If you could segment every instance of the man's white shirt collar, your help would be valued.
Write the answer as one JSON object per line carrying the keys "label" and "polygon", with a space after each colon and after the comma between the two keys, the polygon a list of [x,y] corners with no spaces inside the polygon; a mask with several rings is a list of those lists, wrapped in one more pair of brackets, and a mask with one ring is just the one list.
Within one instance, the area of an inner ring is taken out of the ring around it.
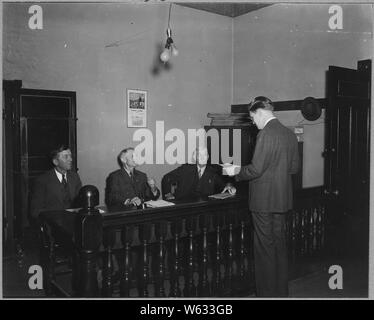
{"label": "man's white shirt collar", "polygon": [[274,119],[277,119],[275,118],[277,117],[273,116],[271,117],[265,122],[264,127],[268,124],[267,123]]}
{"label": "man's white shirt collar", "polygon": [[198,172],[200,171],[201,173],[200,177],[201,176],[203,175],[206,168],[206,166],[202,167],[197,166]]}
{"label": "man's white shirt collar", "polygon": [[[122,168],[126,171],[129,176],[131,176],[131,171],[124,167]],[[134,169],[133,168],[132,175],[134,173]]]}
{"label": "man's white shirt collar", "polygon": [[[62,182],[63,174],[61,173],[55,169],[55,172],[57,177],[60,182],[61,184]],[[65,172],[65,175],[64,175],[67,182],[67,175]]]}

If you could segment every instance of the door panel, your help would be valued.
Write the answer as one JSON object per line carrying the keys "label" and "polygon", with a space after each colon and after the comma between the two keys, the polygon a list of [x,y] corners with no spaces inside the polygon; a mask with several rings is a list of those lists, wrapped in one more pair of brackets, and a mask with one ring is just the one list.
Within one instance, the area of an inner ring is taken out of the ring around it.
{"label": "door panel", "polygon": [[[328,106],[326,116],[326,142],[325,175],[326,191],[329,201],[329,211],[330,221],[337,224],[349,221],[353,225],[359,226],[353,234],[345,235],[348,239],[352,235],[352,243],[357,240],[362,245],[368,243],[363,239],[368,239],[369,197],[370,116],[370,72],[330,66],[328,73]],[[346,226],[346,231],[351,227]]]}

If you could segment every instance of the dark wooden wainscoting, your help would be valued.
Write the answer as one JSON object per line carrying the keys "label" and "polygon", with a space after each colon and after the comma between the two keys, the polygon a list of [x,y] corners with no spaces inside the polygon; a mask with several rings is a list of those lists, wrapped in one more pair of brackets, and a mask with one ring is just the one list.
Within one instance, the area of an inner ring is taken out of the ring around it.
{"label": "dark wooden wainscoting", "polygon": [[[153,208],[86,215],[69,212],[49,212],[41,216],[42,234],[41,259],[45,273],[45,287],[47,295],[122,297],[210,297],[219,296],[234,297],[249,296],[255,294],[252,246],[252,232],[251,221],[246,198],[235,197],[227,200],[202,200],[176,204],[175,206],[163,208]],[[326,214],[320,188],[300,191],[295,202],[295,210],[288,214],[288,227],[289,257],[292,270],[298,270],[294,266],[304,262],[319,259],[325,252]],[[56,257],[61,257],[63,252],[72,270],[68,285],[61,283],[56,272]]]}

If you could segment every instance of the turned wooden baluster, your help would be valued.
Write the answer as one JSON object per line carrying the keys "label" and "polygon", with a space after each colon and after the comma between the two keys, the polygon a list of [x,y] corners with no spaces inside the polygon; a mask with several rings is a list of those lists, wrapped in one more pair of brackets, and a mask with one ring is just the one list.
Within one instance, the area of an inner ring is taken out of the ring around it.
{"label": "turned wooden baluster", "polygon": [[321,215],[321,224],[320,222],[321,228],[321,249],[323,249],[325,245],[325,234],[326,228],[325,230],[326,224],[325,226],[326,216],[325,217],[326,212],[325,211],[326,207],[322,207],[321,210],[320,217]]}
{"label": "turned wooden baluster", "polygon": [[318,215],[317,212],[317,208],[313,208],[312,214],[313,216],[313,242],[312,240],[313,253],[316,253],[317,251],[317,219]]}
{"label": "turned wooden baluster", "polygon": [[245,247],[245,241],[248,241],[245,236],[245,221],[243,217],[240,221],[240,234],[239,247],[240,245],[239,254],[239,267],[237,280],[239,290],[245,290],[248,283],[249,282],[248,275],[245,268],[245,256],[246,252]]}
{"label": "turned wooden baluster", "polygon": [[308,255],[311,256],[313,255],[313,208],[308,208],[307,211],[308,215],[307,216],[308,221],[307,238],[308,236],[307,247]]}
{"label": "turned wooden baluster", "polygon": [[174,234],[174,239],[171,243],[170,257],[169,261],[170,271],[170,290],[169,297],[181,297],[182,293],[179,285],[180,267],[180,251],[179,247],[180,243],[180,235],[182,231],[183,225],[182,220],[178,219],[173,221],[171,225],[171,229],[173,236]]}
{"label": "turned wooden baluster", "polygon": [[214,223],[215,227],[215,251],[214,258],[212,283],[213,287],[212,290],[213,296],[218,296],[222,295],[223,283],[221,279],[221,262],[222,264],[221,258],[222,260],[221,253],[221,237],[222,219],[222,215],[215,215],[213,218]]}
{"label": "turned wooden baluster", "polygon": [[139,238],[141,239],[142,247],[142,269],[141,278],[139,282],[139,286],[138,290],[141,297],[148,297],[149,295],[148,288],[149,274],[149,263],[148,254],[149,240],[151,237],[152,227],[150,224],[146,223],[139,226]]}
{"label": "turned wooden baluster", "polygon": [[317,246],[319,252],[322,248],[322,212],[323,208],[321,207],[319,207],[317,213]]}
{"label": "turned wooden baluster", "polygon": [[305,245],[305,250],[306,256],[309,256],[311,252],[310,251],[310,226],[311,228],[310,219],[310,209],[308,208],[306,209],[305,210],[305,242],[304,247]]}
{"label": "turned wooden baluster", "polygon": [[165,289],[164,285],[165,277],[165,245],[164,240],[167,234],[167,222],[161,221],[155,225],[155,233],[158,240],[158,252],[157,259],[154,260],[157,265],[157,274],[155,284],[155,293],[156,297],[165,297]]}
{"label": "turned wooden baluster", "polygon": [[302,258],[305,254],[305,227],[306,229],[305,217],[304,210],[301,210],[300,215],[301,222],[300,225],[300,255]]}
{"label": "turned wooden baluster", "polygon": [[232,283],[233,285],[233,220],[232,213],[226,215],[226,218],[228,223],[227,246],[226,252],[225,273],[225,294],[232,295],[233,288]]}
{"label": "turned wooden baluster", "polygon": [[248,210],[246,209],[244,213],[245,215],[246,213],[245,232],[246,237],[245,244],[245,258],[247,278],[247,283],[246,288],[247,288],[253,292],[254,288],[254,268],[253,247],[253,229],[251,216],[248,214]]}
{"label": "turned wooden baluster", "polygon": [[102,279],[102,297],[111,297],[113,293],[113,256],[112,249],[114,245],[115,239],[115,230],[105,230],[103,240],[103,245],[105,249],[104,252],[103,262]]}
{"label": "turned wooden baluster", "polygon": [[291,249],[290,258],[291,256],[291,261],[294,262],[296,258],[297,252],[297,214],[296,210],[293,210],[292,213],[292,219],[290,223],[291,225],[291,233],[290,237]]}
{"label": "turned wooden baluster", "polygon": [[249,219],[248,223],[247,230],[249,240],[248,255],[247,253],[248,263],[248,267],[249,271],[248,274],[250,281],[250,285],[252,292],[255,290],[255,278],[254,251],[254,245],[253,247],[254,239],[254,232],[252,219]]}
{"label": "turned wooden baluster", "polygon": [[208,236],[207,236],[209,224],[210,224],[211,215],[206,214],[200,216],[199,219],[200,229],[202,230],[201,245],[201,260],[199,260],[200,266],[199,274],[198,293],[199,296],[207,297],[211,295],[208,279]]}
{"label": "turned wooden baluster", "polygon": [[185,275],[184,292],[183,292],[185,297],[188,297],[193,296],[194,292],[195,294],[194,277],[193,279],[194,271],[194,248],[195,250],[194,241],[194,231],[195,227],[193,218],[190,218],[186,220],[186,227],[188,236],[187,237],[187,242],[188,246],[187,253],[187,264],[185,267]]}
{"label": "turned wooden baluster", "polygon": [[[148,283],[152,284],[154,289],[157,285],[157,280],[159,269],[158,271],[159,266],[158,266],[159,244],[159,240],[157,236],[156,238],[156,232],[158,235],[158,225],[154,223],[150,223],[150,231],[148,241],[148,263],[149,267],[148,272]],[[155,295],[155,292],[153,292],[153,295]]]}
{"label": "turned wooden baluster", "polygon": [[313,256],[316,252],[316,221],[315,216],[316,218],[315,212],[316,214],[315,208],[311,208],[311,219],[310,217],[311,223],[311,231],[310,229],[311,240],[310,247],[311,253]]}
{"label": "turned wooden baluster", "polygon": [[125,226],[127,227],[123,227],[121,234],[121,242],[122,240],[124,259],[123,264],[120,281],[120,297],[130,297],[131,281],[131,270],[130,266],[131,260],[130,256],[131,252],[131,244],[134,230],[133,227]]}
{"label": "turned wooden baluster", "polygon": [[292,211],[291,230],[291,238],[290,242],[291,248],[291,261],[295,263],[297,251],[297,218],[298,216],[296,211]]}

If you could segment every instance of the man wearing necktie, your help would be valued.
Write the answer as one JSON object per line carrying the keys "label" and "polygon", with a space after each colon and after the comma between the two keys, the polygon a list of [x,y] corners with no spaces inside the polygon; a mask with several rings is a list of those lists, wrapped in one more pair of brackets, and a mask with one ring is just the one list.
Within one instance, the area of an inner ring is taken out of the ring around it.
{"label": "man wearing necktie", "polygon": [[110,211],[111,210],[121,209],[124,205],[125,207],[140,206],[145,201],[152,200],[156,200],[159,198],[160,192],[152,178],[148,179],[146,174],[136,169],[137,164],[134,158],[134,148],[129,147],[121,151],[117,158],[118,163],[121,168],[111,173],[106,180],[105,201]]}
{"label": "man wearing necktie", "polygon": [[73,162],[71,150],[66,145],[61,145],[52,151],[50,155],[54,168],[44,173],[36,179],[31,197],[30,210],[31,217],[36,218],[38,217],[41,211],[47,211],[62,210],[79,206],[77,202],[77,197],[82,184],[78,173],[72,171],[72,162]]}
{"label": "man wearing necktie", "polygon": [[[204,197],[221,192],[228,192],[231,194],[236,194],[236,188],[229,183],[225,184],[220,175],[213,166],[207,164],[209,157],[207,148],[203,147],[195,150],[192,156],[192,161],[195,164],[185,164],[166,174],[163,178],[162,186],[164,198],[168,200],[177,199],[177,200],[182,199],[197,198]],[[171,186],[176,185],[176,190],[173,195],[171,191]]]}
{"label": "man wearing necktie", "polygon": [[258,96],[249,105],[249,114],[253,121],[260,131],[258,133],[253,157],[250,164],[241,167],[237,166],[226,167],[224,172],[231,176],[236,175],[236,181],[249,180],[249,207],[252,216],[254,231],[254,239],[253,243],[254,251],[256,289],[257,296],[266,297],[288,297],[288,265],[286,231],[286,214],[293,207],[292,175],[297,173],[299,166],[299,159],[297,138],[293,132],[281,124],[273,113],[274,106],[271,100],[263,96]]}
{"label": "man wearing necktie", "polygon": [[70,200],[71,202],[70,196],[69,187],[67,182],[66,173],[62,175],[62,179],[61,181],[63,188],[63,200],[64,204],[68,207],[70,206]]}

